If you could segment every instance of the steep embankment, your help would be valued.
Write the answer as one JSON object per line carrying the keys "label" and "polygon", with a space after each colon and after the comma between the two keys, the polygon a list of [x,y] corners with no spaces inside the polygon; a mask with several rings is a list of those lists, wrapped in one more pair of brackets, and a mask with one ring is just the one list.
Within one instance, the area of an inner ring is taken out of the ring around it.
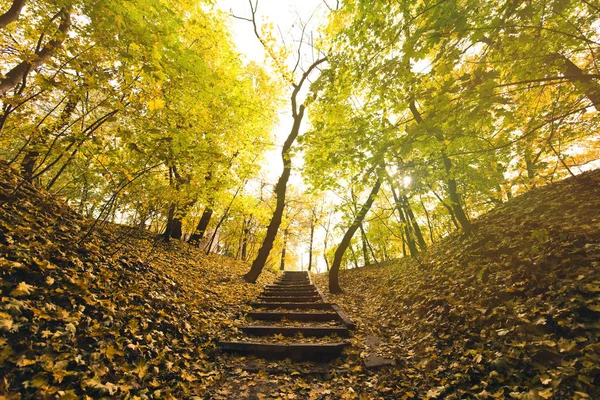
{"label": "steep embankment", "polygon": [[[198,249],[176,242],[168,245],[158,242],[149,234],[116,226],[98,230],[82,241],[91,224],[45,192],[26,184],[14,193],[21,180],[4,163],[0,167],[0,371],[0,398],[77,398],[90,397],[125,398],[135,394],[141,398],[186,398],[203,392],[219,374],[207,355],[214,348],[214,339],[227,330],[246,302],[261,292],[262,286],[243,283],[240,276],[248,268],[245,264],[216,256],[206,256]],[[262,280],[271,281],[275,276],[267,271]]]}
{"label": "steep embankment", "polygon": [[[600,345],[598,341],[600,328],[600,171],[594,171],[532,191],[511,201],[477,220],[475,232],[469,237],[454,235],[435,246],[419,259],[399,261],[391,265],[343,271],[340,282],[347,293],[329,298],[344,306],[358,322],[358,332],[353,342],[360,346],[360,336],[378,335],[386,342],[381,351],[394,358],[396,365],[386,372],[381,385],[394,389],[391,398],[510,398],[523,399],[600,398]],[[325,289],[327,277],[319,276],[318,282]]]}

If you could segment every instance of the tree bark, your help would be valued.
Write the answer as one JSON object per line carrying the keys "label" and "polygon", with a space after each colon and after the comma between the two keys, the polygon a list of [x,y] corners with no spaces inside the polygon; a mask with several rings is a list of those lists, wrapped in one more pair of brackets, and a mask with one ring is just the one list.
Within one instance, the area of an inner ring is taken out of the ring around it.
{"label": "tree bark", "polygon": [[285,264],[286,250],[287,244],[288,230],[287,227],[284,231],[283,241],[283,245],[281,253],[280,268],[281,272],[285,270]]}
{"label": "tree bark", "polygon": [[400,198],[405,210],[409,221],[410,220],[418,243],[421,250],[426,250],[427,246],[419,226],[411,207],[408,199],[406,195],[402,195]]}
{"label": "tree bark", "polygon": [[369,258],[366,237],[362,223],[359,226],[360,231],[361,235],[361,240],[364,264],[365,266],[371,263]]}
{"label": "tree bark", "polygon": [[4,29],[7,25],[14,21],[19,17],[24,6],[27,0],[14,0],[10,8],[4,14],[0,15],[0,30]]}
{"label": "tree bark", "polygon": [[343,256],[351,241],[354,234],[361,224],[372,205],[380,189],[382,181],[380,177],[378,177],[376,182],[367,199],[352,223],[346,232],[335,253],[334,260],[329,273],[329,291],[333,294],[343,292],[339,284],[339,270]]}
{"label": "tree bark", "polygon": [[600,84],[594,80],[594,78],[586,75],[579,67],[568,58],[561,54],[555,54],[555,58],[558,58],[563,64],[562,71],[563,75],[569,79],[579,91],[585,95],[592,103],[594,107],[597,111],[600,111]]}
{"label": "tree bark", "polygon": [[297,107],[297,96],[304,83],[310,74],[317,66],[326,61],[326,58],[321,58],[313,63],[303,75],[298,84],[295,83],[291,98],[293,121],[292,128],[284,143],[281,154],[283,165],[283,172],[279,179],[275,188],[276,200],[276,208],[267,229],[267,233],[260,249],[248,273],[244,275],[244,280],[251,283],[255,282],[262,271],[266,263],[276,237],[283,215],[287,185],[291,172],[291,148],[295,141],[299,133],[302,120],[304,116],[305,108],[304,103]]}
{"label": "tree bark", "polygon": [[200,242],[203,238],[206,232],[207,228],[209,224],[214,211],[211,207],[206,207],[204,210],[200,220],[196,228],[194,233],[190,236],[189,243],[196,243]]}
{"label": "tree bark", "polygon": [[29,60],[23,61],[6,73],[4,78],[0,80],[0,96],[4,95],[13,88],[32,70],[42,65],[52,56],[56,49],[59,49],[66,38],[71,24],[71,16],[70,11],[63,7],[59,13],[61,18],[61,22],[58,28],[59,32],[56,37],[48,42],[41,50],[36,52],[34,60]]}
{"label": "tree bark", "polygon": [[313,252],[314,231],[315,227],[314,218],[311,218],[310,227],[310,233],[309,254],[309,258],[308,271],[310,272],[312,268]]}
{"label": "tree bark", "polygon": [[250,230],[250,224],[252,216],[248,220],[244,219],[243,233],[241,251],[241,260],[246,261],[247,256],[248,238],[249,240]]}
{"label": "tree bark", "polygon": [[442,157],[447,178],[447,187],[448,193],[453,211],[456,218],[463,232],[468,233],[472,232],[472,225],[463,209],[461,202],[460,197],[457,191],[457,184],[455,179],[451,178],[451,172],[452,164],[450,159],[442,152]]}
{"label": "tree bark", "polygon": [[[441,156],[445,171],[445,175],[448,195],[450,199],[452,210],[463,232],[468,233],[472,232],[472,226],[464,211],[461,204],[460,197],[458,194],[456,180],[451,176],[452,162],[446,154],[444,149],[441,150]],[[409,108],[415,119],[418,124],[422,124],[424,121],[420,113],[417,109],[414,100],[411,100],[409,104]],[[438,142],[443,143],[444,139],[441,133],[433,133]]]}
{"label": "tree bark", "polygon": [[31,180],[35,170],[35,166],[38,161],[40,154],[39,146],[47,144],[47,137],[53,133],[61,130],[67,126],[70,118],[76,108],[78,102],[77,98],[70,96],[61,113],[57,123],[42,129],[41,135],[34,137],[30,144],[30,150],[26,153],[21,162],[21,169],[23,177],[28,180]]}
{"label": "tree bark", "polygon": [[408,246],[411,256],[416,256],[419,252],[414,239],[409,222],[407,219],[398,195],[393,185],[391,183],[390,186],[400,221],[403,225],[404,229],[404,235],[406,239],[406,243]]}

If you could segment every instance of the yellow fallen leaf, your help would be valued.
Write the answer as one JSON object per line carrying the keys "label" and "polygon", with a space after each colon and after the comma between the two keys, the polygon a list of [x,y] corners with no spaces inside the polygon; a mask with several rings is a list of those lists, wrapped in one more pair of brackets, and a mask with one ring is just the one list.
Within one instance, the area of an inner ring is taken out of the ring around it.
{"label": "yellow fallen leaf", "polygon": [[36,288],[32,285],[30,285],[25,282],[20,282],[17,286],[10,294],[13,296],[29,295]]}

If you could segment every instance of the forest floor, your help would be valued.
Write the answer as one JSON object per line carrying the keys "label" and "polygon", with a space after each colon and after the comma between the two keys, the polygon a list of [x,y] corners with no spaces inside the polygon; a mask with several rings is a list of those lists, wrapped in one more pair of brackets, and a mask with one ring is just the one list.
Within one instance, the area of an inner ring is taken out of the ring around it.
{"label": "forest floor", "polygon": [[[342,272],[340,282],[347,293],[327,298],[340,304],[357,324],[347,356],[326,365],[264,361],[218,353],[216,340],[236,334],[236,323],[265,286],[279,275],[267,270],[255,286],[240,279],[248,264],[226,258],[205,255],[201,250],[180,242],[162,243],[149,233],[108,224],[87,234],[93,221],[84,219],[51,195],[26,183],[15,191],[20,182],[19,176],[1,164],[0,181],[0,398],[124,398],[289,399],[514,398],[519,399],[600,398],[600,345],[597,340],[600,327],[600,170],[529,192],[478,219],[472,236],[453,235],[418,258]],[[368,335],[383,338],[381,353],[393,359],[394,365],[370,372],[363,367]],[[316,276],[317,283],[325,290],[326,276]]]}
{"label": "forest floor", "polygon": [[[531,191],[510,201],[476,220],[474,233],[469,236],[456,234],[439,243],[418,258],[391,262],[386,265],[342,271],[340,281],[345,293],[337,296],[329,295],[329,301],[338,303],[356,320],[357,328],[352,339],[354,346],[365,348],[364,337],[377,336],[384,340],[379,352],[394,359],[395,365],[379,376],[380,385],[393,388],[390,398],[505,399],[600,399],[600,174],[597,170]],[[316,276],[316,283],[326,289],[327,276]]]}

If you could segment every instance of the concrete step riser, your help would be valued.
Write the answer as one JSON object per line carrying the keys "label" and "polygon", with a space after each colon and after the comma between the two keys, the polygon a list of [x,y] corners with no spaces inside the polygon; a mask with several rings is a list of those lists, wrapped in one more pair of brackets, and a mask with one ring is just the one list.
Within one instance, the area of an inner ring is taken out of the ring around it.
{"label": "concrete step riser", "polygon": [[279,303],[314,303],[321,302],[322,300],[318,298],[312,298],[284,297],[260,297],[257,299],[264,302]]}
{"label": "concrete step riser", "polygon": [[327,361],[340,356],[347,343],[308,344],[272,344],[253,342],[220,342],[219,346],[223,351],[257,355],[264,358],[275,359],[279,359],[290,358],[296,361]]}
{"label": "concrete step riser", "polygon": [[314,322],[337,321],[343,321],[337,313],[321,313],[299,312],[251,312],[247,315],[254,320],[267,321],[280,321],[284,319],[291,321]]}
{"label": "concrete step riser", "polygon": [[318,295],[318,292],[315,290],[266,290],[262,293],[269,294],[290,294],[295,295],[293,294],[302,295]]}
{"label": "concrete step riser", "polygon": [[239,328],[248,334],[256,336],[270,336],[280,334],[284,336],[294,336],[301,333],[303,336],[320,337],[335,335],[342,337],[349,337],[349,332],[347,328],[335,327],[289,327],[267,326],[243,326]]}
{"label": "concrete step riser", "polygon": [[280,302],[282,303],[272,302],[267,303],[263,302],[252,303],[252,307],[257,308],[275,309],[279,308],[292,310],[295,309],[311,309],[330,310],[334,309],[330,303],[324,303],[320,302],[316,303],[288,303]]}

